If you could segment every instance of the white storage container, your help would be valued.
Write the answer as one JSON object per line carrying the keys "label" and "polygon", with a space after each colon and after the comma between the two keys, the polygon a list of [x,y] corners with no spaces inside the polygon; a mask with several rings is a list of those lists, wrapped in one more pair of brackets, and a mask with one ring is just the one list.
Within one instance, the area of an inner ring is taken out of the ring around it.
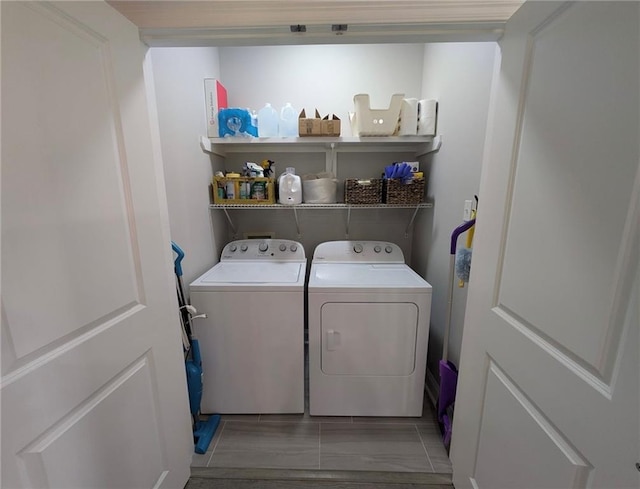
{"label": "white storage container", "polygon": [[332,178],[314,178],[312,179],[306,179],[302,180],[303,192],[303,202],[313,204],[325,204],[336,203],[337,185],[337,180]]}
{"label": "white storage container", "polygon": [[355,114],[355,128],[358,136],[391,136],[396,132],[403,100],[404,94],[393,94],[388,109],[370,109],[370,94],[358,94],[354,96]]}

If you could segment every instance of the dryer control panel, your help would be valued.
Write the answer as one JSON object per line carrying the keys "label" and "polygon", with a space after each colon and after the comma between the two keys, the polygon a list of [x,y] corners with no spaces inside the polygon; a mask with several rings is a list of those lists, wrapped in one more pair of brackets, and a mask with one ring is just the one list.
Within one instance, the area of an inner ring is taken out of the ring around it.
{"label": "dryer control panel", "polygon": [[352,241],[334,241],[322,243],[317,246],[314,252],[313,259],[314,262],[333,263],[405,263],[403,252],[399,246],[393,243],[380,241]]}
{"label": "dryer control panel", "polygon": [[234,260],[250,260],[305,261],[306,258],[303,246],[296,241],[280,239],[249,239],[243,240],[232,241],[225,246],[221,255],[221,261]]}

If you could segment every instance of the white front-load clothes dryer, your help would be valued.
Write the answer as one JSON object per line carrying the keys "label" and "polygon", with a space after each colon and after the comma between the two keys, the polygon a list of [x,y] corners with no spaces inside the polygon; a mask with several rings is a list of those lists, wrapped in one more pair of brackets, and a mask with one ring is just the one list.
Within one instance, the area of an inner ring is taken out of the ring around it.
{"label": "white front-load clothes dryer", "polygon": [[422,412],[432,287],[405,263],[402,250],[393,243],[374,241],[333,241],[318,245],[314,253],[308,285],[308,301],[310,414],[326,416],[421,416]]}
{"label": "white front-load clothes dryer", "polygon": [[304,413],[304,290],[306,270],[306,260],[303,246],[295,241],[275,239],[256,240],[236,240],[225,246],[219,263],[190,284],[190,299],[199,314],[206,314],[206,318],[193,320],[194,335],[199,341],[202,356],[203,386],[201,409],[202,413]]}

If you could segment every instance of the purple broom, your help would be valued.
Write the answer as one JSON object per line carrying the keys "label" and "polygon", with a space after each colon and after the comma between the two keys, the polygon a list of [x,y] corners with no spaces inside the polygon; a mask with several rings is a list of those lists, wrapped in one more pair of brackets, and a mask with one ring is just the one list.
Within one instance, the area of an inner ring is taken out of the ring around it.
{"label": "purple broom", "polygon": [[453,363],[448,360],[448,346],[452,312],[456,252],[458,236],[471,228],[475,223],[475,219],[471,219],[456,228],[451,235],[450,256],[450,268],[447,315],[443,343],[443,351],[442,358],[439,363],[440,384],[437,413],[438,420],[442,426],[443,434],[443,444],[448,448],[451,442],[452,428],[452,418],[449,413],[455,401],[458,373],[457,369]]}

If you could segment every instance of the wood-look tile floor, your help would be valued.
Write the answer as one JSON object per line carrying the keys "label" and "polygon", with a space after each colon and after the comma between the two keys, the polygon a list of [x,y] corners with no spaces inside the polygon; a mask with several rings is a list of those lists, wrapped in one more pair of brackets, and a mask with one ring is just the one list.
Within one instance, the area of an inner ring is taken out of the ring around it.
{"label": "wood-look tile floor", "polygon": [[451,465],[443,444],[432,407],[426,398],[425,407],[422,418],[327,417],[312,417],[307,413],[295,415],[223,415],[215,436],[206,454],[193,456],[192,467],[341,470],[440,473],[452,473]]}

